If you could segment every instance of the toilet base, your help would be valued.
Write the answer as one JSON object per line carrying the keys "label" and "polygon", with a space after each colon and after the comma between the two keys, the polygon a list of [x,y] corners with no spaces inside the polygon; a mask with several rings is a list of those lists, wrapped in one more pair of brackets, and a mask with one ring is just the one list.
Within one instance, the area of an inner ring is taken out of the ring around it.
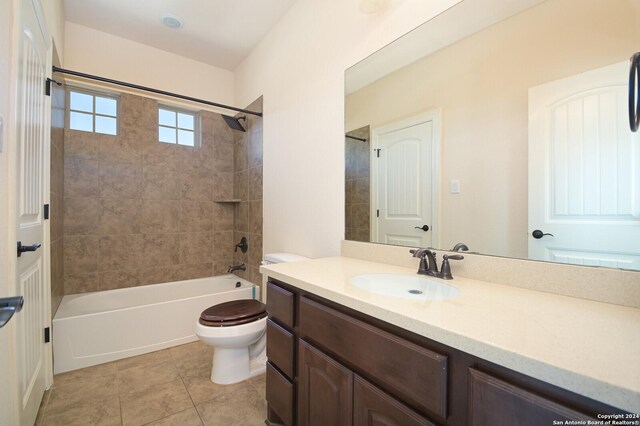
{"label": "toilet base", "polygon": [[225,385],[234,384],[266,372],[266,354],[262,354],[254,359],[250,361],[248,348],[214,348],[211,376],[211,381],[217,384]]}

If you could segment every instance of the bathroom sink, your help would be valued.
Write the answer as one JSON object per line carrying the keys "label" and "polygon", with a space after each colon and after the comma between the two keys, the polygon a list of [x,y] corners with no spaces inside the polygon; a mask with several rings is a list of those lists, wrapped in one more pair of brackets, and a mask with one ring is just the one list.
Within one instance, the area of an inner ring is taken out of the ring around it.
{"label": "bathroom sink", "polygon": [[415,275],[417,276],[394,274],[363,274],[352,277],[349,281],[352,285],[363,290],[381,295],[413,300],[444,300],[454,298],[459,295],[460,291],[455,287],[435,279]]}

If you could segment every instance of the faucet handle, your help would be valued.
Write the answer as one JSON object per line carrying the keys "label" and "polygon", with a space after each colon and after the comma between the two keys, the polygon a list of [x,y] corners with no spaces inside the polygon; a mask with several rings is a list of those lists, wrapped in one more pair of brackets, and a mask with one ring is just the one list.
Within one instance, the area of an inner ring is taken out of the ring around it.
{"label": "faucet handle", "polygon": [[461,255],[452,255],[444,254],[441,268],[440,277],[445,280],[449,280],[453,279],[449,262],[449,260],[461,260],[465,258]]}

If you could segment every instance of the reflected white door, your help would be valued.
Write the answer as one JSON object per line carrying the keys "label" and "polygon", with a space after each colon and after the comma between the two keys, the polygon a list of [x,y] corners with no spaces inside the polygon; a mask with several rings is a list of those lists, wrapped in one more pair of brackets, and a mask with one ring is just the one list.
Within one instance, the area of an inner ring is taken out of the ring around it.
{"label": "reflected white door", "polygon": [[21,313],[15,315],[18,363],[18,380],[20,395],[21,423],[25,425],[33,425],[44,392],[48,345],[44,344],[44,329],[48,322],[47,316],[50,304],[50,293],[44,254],[48,248],[45,244],[45,225],[43,214],[48,178],[46,174],[49,159],[48,128],[47,114],[50,107],[49,99],[45,94],[45,83],[50,62],[50,43],[45,31],[37,0],[22,0],[19,42],[19,59],[17,79],[16,127],[17,157],[17,238],[24,245],[43,244],[39,250],[22,254],[17,261],[16,293],[24,296],[24,307]]}
{"label": "reflected white door", "polygon": [[[529,92],[529,258],[568,263],[640,270],[640,141],[638,135],[629,130],[627,111],[627,99],[629,63],[626,61],[534,87]],[[550,234],[537,239],[531,235],[535,229]]]}
{"label": "reflected white door", "polygon": [[439,111],[437,111],[373,130],[372,181],[376,187],[372,192],[375,196],[372,205],[372,240],[380,243],[418,247],[431,247],[437,244],[437,227],[439,168]]}

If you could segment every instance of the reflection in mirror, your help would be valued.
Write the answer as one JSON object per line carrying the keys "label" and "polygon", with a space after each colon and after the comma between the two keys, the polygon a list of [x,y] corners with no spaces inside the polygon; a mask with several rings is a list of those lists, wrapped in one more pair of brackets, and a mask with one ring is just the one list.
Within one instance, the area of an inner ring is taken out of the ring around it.
{"label": "reflection in mirror", "polygon": [[493,255],[618,268],[640,270],[640,139],[629,128],[626,112],[630,56],[640,49],[640,2],[633,0],[521,0],[497,1],[465,0],[346,71],[345,113],[346,239],[448,249],[463,240],[472,252]]}

